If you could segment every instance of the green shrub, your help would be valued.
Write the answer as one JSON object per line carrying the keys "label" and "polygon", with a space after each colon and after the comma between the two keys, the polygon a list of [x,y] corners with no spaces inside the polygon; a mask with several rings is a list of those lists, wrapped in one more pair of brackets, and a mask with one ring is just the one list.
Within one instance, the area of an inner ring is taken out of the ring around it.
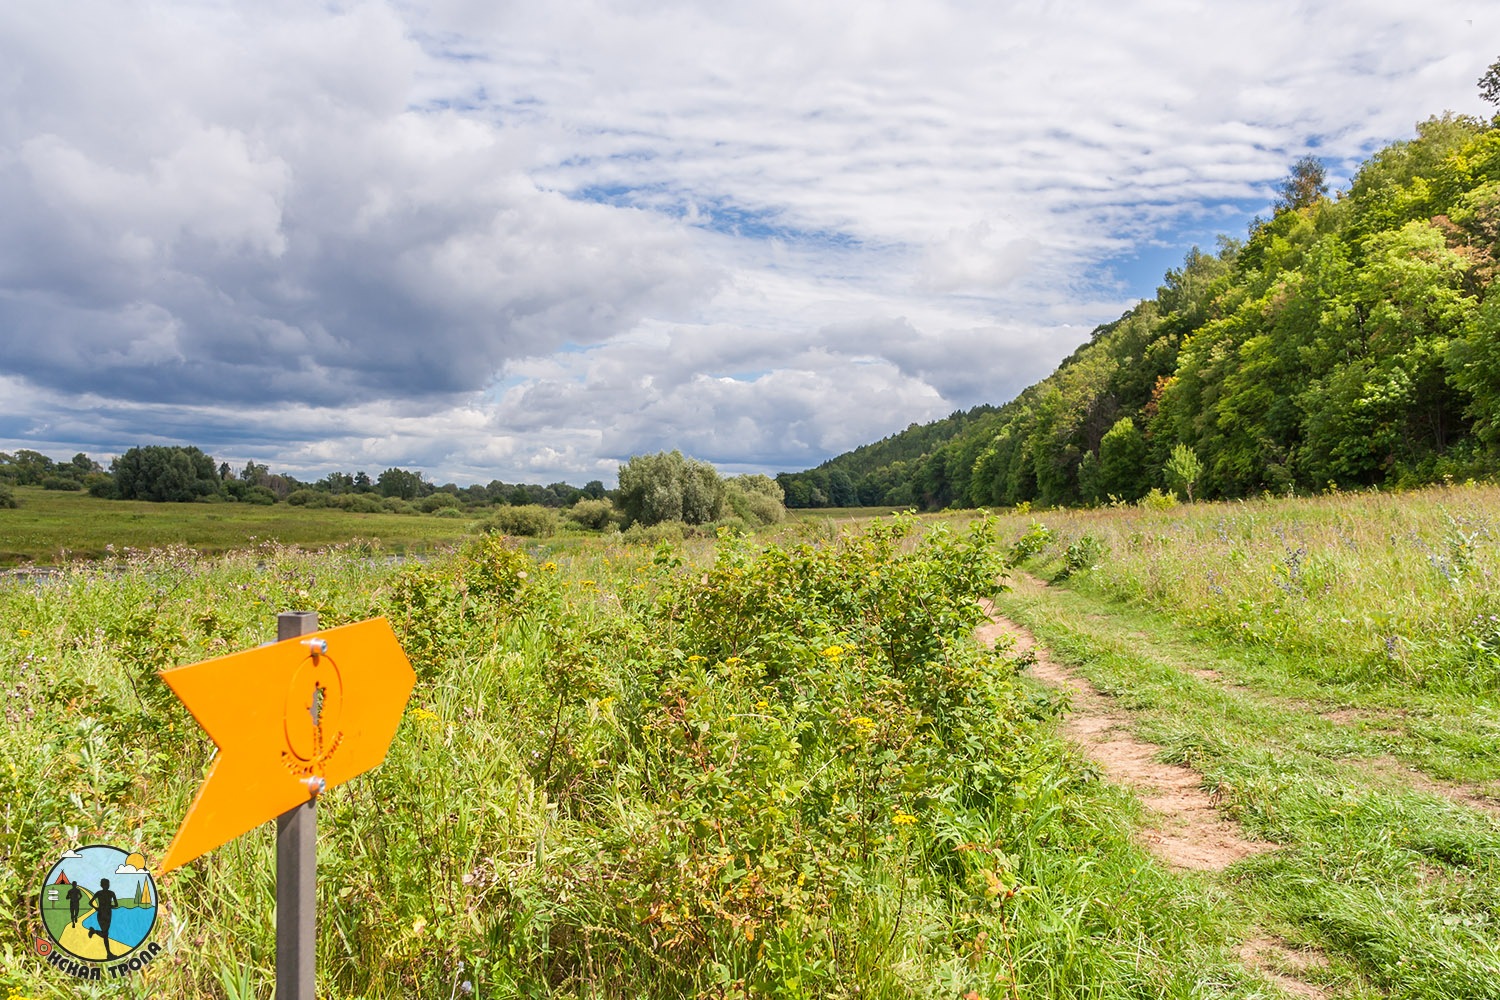
{"label": "green shrub", "polygon": [[240,502],[258,505],[274,505],[277,501],[275,494],[265,486],[251,486],[242,491],[239,498]]}
{"label": "green shrub", "polygon": [[1042,523],[1033,521],[1025,532],[1012,544],[1009,555],[1009,563],[1014,566],[1040,553],[1050,545],[1054,538],[1053,532]]}
{"label": "green shrub", "polygon": [[75,479],[57,476],[49,476],[43,480],[42,485],[45,490],[60,491],[80,491],[84,488],[81,483]]}
{"label": "green shrub", "polygon": [[1089,569],[1100,563],[1107,554],[1107,548],[1095,536],[1086,534],[1068,546],[1064,553],[1064,568],[1062,576],[1066,577]]}
{"label": "green shrub", "polygon": [[85,478],[85,483],[87,490],[91,496],[104,499],[118,499],[118,491],[113,477],[103,473],[92,473]]}
{"label": "green shrub", "polygon": [[333,502],[332,496],[325,491],[309,489],[300,489],[294,491],[287,496],[286,501],[291,506],[305,506],[311,508],[323,508],[331,506]]}
{"label": "green shrub", "polygon": [[725,500],[736,516],[751,525],[766,525],[778,523],[785,518],[784,493],[780,484],[764,475],[740,475],[725,480]]}
{"label": "green shrub", "polygon": [[439,491],[421,499],[418,503],[419,509],[424,513],[433,513],[445,508],[452,508],[460,506],[460,502],[457,497],[452,494],[443,491]]}
{"label": "green shrub", "polygon": [[334,506],[342,510],[359,513],[379,513],[384,512],[386,508],[378,496],[364,493],[346,493],[334,497]]}
{"label": "green shrub", "polygon": [[432,512],[432,516],[440,518],[451,519],[460,519],[466,516],[465,512],[461,509],[456,507],[444,507]]}
{"label": "green shrub", "polygon": [[565,516],[571,521],[588,530],[602,531],[608,528],[615,519],[615,511],[613,503],[606,499],[581,499],[565,512]]}
{"label": "green shrub", "polygon": [[751,533],[751,524],[737,516],[731,516],[720,520],[711,526],[719,536],[739,537]]}
{"label": "green shrub", "polygon": [[481,524],[480,530],[487,533],[535,537],[551,536],[557,530],[558,520],[555,510],[539,505],[532,504],[519,506],[497,508],[494,513]]}
{"label": "green shrub", "polygon": [[687,537],[691,529],[682,521],[666,521],[648,526],[639,523],[633,524],[621,533],[621,540],[627,544],[638,544],[655,545],[665,542],[681,542]]}
{"label": "green shrub", "polygon": [[1140,508],[1155,511],[1163,511],[1170,510],[1178,506],[1179,502],[1175,494],[1165,493],[1158,488],[1153,487],[1147,494],[1137,501],[1136,506]]}
{"label": "green shrub", "polygon": [[17,502],[14,491],[10,484],[0,480],[0,508],[12,509],[17,507]]}
{"label": "green shrub", "polygon": [[397,497],[386,497],[381,502],[383,509],[388,512],[398,514],[413,514],[417,512],[416,507],[410,503]]}

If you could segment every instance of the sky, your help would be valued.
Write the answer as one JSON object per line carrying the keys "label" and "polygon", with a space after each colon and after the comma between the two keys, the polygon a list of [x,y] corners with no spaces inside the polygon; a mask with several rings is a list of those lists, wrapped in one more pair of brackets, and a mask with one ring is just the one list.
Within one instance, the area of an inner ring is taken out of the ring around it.
{"label": "sky", "polygon": [[1218,233],[1242,236],[1300,155],[1322,156],[1337,188],[1370,153],[1442,111],[1488,116],[1475,81],[1500,54],[1500,5],[1491,0],[1026,0],[890,2],[388,2],[66,0],[0,4],[0,449],[108,458],[138,444],[194,444],[237,467],[251,460],[309,479],[336,470],[422,469],[434,482],[608,482],[631,455],[676,447],[729,473],[796,470],[952,410],[1008,400],[1158,285],[1194,244],[1212,250]]}

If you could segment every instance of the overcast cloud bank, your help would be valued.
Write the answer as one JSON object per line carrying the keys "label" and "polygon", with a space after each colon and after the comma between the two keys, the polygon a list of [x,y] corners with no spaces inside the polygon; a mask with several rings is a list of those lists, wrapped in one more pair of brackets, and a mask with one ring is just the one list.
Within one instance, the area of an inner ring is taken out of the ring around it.
{"label": "overcast cloud bank", "polygon": [[253,459],[296,473],[416,466],[445,481],[609,479],[629,455],[675,446],[733,472],[800,468],[952,409],[1008,399],[1156,284],[1142,262],[1242,231],[1292,161],[1309,150],[1326,159],[1336,183],[1368,153],[1434,112],[1484,113],[1473,83],[1500,51],[1500,11],[1493,2],[1015,3],[668,5],[649,13],[621,3],[498,6],[491,3],[70,3],[0,8],[0,448],[109,455],[139,443],[192,443],[230,461]]}

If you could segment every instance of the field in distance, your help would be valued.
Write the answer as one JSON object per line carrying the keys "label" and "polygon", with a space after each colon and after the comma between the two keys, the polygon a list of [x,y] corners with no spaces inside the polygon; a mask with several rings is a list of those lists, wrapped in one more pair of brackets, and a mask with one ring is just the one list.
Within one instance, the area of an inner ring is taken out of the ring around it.
{"label": "field in distance", "polygon": [[385,550],[399,552],[427,550],[462,538],[472,523],[472,519],[384,513],[366,514],[325,508],[316,509],[279,504],[269,506],[235,503],[163,503],[105,500],[85,494],[16,487],[17,508],[0,510],[0,566],[27,563],[53,565],[72,558],[101,558],[113,551],[186,545],[209,555],[243,548],[268,539],[307,549],[358,539],[378,539]]}

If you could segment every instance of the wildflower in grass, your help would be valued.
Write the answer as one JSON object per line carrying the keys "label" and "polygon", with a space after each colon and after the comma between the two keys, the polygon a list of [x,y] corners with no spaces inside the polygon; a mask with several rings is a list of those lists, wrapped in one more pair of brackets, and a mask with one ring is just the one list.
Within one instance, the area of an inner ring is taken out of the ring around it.
{"label": "wildflower in grass", "polygon": [[22,637],[27,637],[35,634],[31,631],[26,629],[19,629],[18,635]]}
{"label": "wildflower in grass", "polygon": [[542,564],[541,569],[547,572],[555,572],[557,569],[557,564],[551,560]]}
{"label": "wildflower in grass", "polygon": [[420,724],[427,725],[436,725],[439,721],[439,716],[435,713],[425,708],[419,707],[413,709],[408,713],[410,717]]}
{"label": "wildflower in grass", "polygon": [[698,654],[694,654],[687,657],[687,662],[691,663],[702,662],[706,660],[706,657]]}
{"label": "wildflower in grass", "polygon": [[756,709],[760,711],[765,711],[770,707],[767,701],[761,700],[756,703]]}
{"label": "wildflower in grass", "polygon": [[835,658],[843,654],[844,648],[838,645],[831,645],[820,652],[823,657]]}
{"label": "wildflower in grass", "polygon": [[891,821],[895,824],[904,826],[914,824],[918,818],[913,815],[897,811],[893,816]]}

